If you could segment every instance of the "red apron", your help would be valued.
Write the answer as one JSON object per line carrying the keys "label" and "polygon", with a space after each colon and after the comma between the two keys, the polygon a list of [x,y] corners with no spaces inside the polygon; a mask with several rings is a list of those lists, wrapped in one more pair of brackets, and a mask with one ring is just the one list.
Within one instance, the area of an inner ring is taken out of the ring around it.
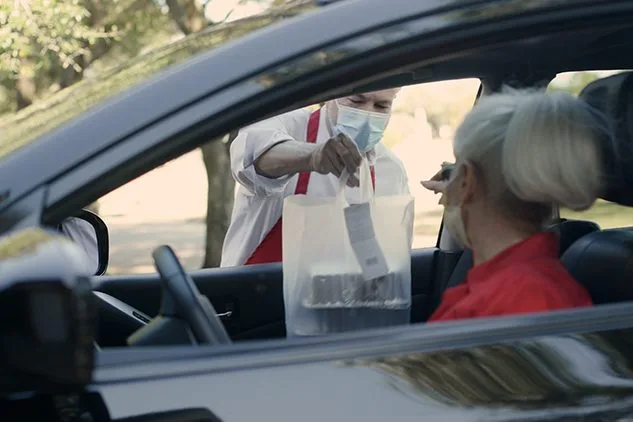
{"label": "red apron", "polygon": [[[283,257],[282,250],[282,218],[280,217],[261,243],[258,246],[246,262],[245,265],[272,263],[281,262]],[[320,115],[321,109],[314,112],[310,115],[307,130],[307,143],[316,143],[320,119]],[[308,186],[311,174],[310,172],[302,172],[299,175],[295,191],[295,195],[303,195],[307,193]],[[371,173],[372,183],[375,190],[375,176],[374,167],[371,165]]]}

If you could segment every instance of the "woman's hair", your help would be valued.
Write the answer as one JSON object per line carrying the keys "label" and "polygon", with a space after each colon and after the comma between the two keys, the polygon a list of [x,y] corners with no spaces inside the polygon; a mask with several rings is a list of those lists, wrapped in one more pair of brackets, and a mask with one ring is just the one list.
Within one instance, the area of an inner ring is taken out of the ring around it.
{"label": "woman's hair", "polygon": [[515,217],[531,220],[536,223],[543,223],[551,214],[552,205],[559,205],[575,210],[585,210],[595,202],[601,190],[602,173],[600,144],[609,134],[609,130],[602,116],[585,102],[566,93],[504,89],[501,93],[481,98],[457,130],[454,145],[454,153],[459,161],[471,161],[483,175],[487,193],[499,203],[500,207]]}

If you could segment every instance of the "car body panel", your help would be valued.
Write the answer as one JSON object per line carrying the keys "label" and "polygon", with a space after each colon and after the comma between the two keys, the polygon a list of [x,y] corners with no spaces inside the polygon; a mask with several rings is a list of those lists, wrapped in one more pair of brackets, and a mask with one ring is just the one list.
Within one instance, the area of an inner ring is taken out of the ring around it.
{"label": "car body panel", "polygon": [[295,341],[246,344],[200,350],[182,350],[180,355],[155,349],[146,353],[126,351],[128,363],[121,357],[110,359],[104,355],[91,390],[100,392],[113,417],[192,407],[206,407],[225,421],[251,419],[320,421],[324,420],[377,421],[387,417],[399,420],[495,421],[514,420],[579,420],[581,416],[592,416],[596,420],[614,420],[633,415],[633,361],[632,334],[633,310],[630,306],[616,305],[593,310],[581,310],[499,319],[483,319],[360,333],[346,337],[336,336],[304,342]]}
{"label": "car body panel", "polygon": [[[270,419],[291,420],[426,420],[559,420],[604,410],[613,421],[619,411],[629,412],[632,389],[631,334],[633,307],[627,304],[537,315],[408,326],[322,338],[249,342],[220,347],[138,348],[99,352],[99,366],[90,390],[102,394],[113,418],[198,406],[209,408],[224,420]],[[589,11],[602,10],[606,16],[618,10],[633,11],[633,3],[622,1],[523,0],[414,2],[407,0],[351,0],[329,6],[320,13],[286,23],[202,55],[90,110],[79,118],[5,158],[0,165],[0,179],[9,195],[0,206],[15,226],[52,207],[69,210],[92,195],[112,189],[148,169],[204,142],[204,136],[216,136],[247,122],[322,97],[336,88],[335,71],[346,66],[360,68],[369,52],[389,51],[393,58],[403,53],[396,48],[414,39],[422,44],[420,61],[456,52],[454,42],[481,41],[466,35],[487,33],[490,37],[516,29],[519,16],[534,17],[519,29],[537,28],[541,18],[549,25],[590,16]],[[252,286],[240,298],[242,307],[255,303],[261,290],[277,304],[269,322],[278,327],[281,272],[272,266],[261,283],[256,269],[203,270],[194,274],[204,293],[221,306],[228,292],[238,290],[242,279]],[[157,305],[158,280],[157,276],[103,278],[95,284],[149,311]],[[442,267],[435,249],[412,261],[437,285]],[[259,324],[261,314],[251,313],[240,330]],[[389,71],[389,67],[358,71],[365,84],[372,73]],[[325,94],[312,92],[318,77],[323,77]],[[64,161],[50,159],[59,150],[69,151]],[[30,192],[39,193],[27,202],[15,202]],[[274,45],[270,55],[252,54]],[[355,82],[347,80],[338,83],[354,89]],[[129,110],[143,111],[135,117]],[[152,300],[137,300],[144,295]],[[460,48],[478,48],[469,44]]]}

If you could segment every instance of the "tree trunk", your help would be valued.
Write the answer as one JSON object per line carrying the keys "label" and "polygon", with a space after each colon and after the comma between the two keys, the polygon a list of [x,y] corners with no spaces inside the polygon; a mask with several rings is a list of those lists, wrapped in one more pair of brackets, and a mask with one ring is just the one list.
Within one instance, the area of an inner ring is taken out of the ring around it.
{"label": "tree trunk", "polygon": [[200,9],[196,3],[196,0],[166,0],[170,16],[183,34],[188,35],[192,33],[200,31],[208,25],[208,22],[205,17],[203,10]]}
{"label": "tree trunk", "polygon": [[[205,256],[202,268],[212,268],[220,265],[222,248],[224,240],[230,221],[233,204],[235,184],[231,174],[229,151],[230,142],[237,136],[237,131],[230,133],[227,142],[223,140],[214,140],[201,147],[202,154],[207,176],[208,185],[205,248]],[[206,18],[203,10],[199,8],[195,0],[166,0],[170,16],[183,34],[187,35],[200,31],[211,24]]]}
{"label": "tree trunk", "polygon": [[202,268],[211,268],[220,266],[222,248],[224,240],[230,221],[233,205],[235,182],[231,174],[229,151],[230,143],[237,135],[237,130],[223,139],[212,141],[201,147],[204,164],[206,169],[208,184],[206,227],[206,237],[205,256]]}
{"label": "tree trunk", "polygon": [[34,102],[36,95],[37,87],[31,61],[25,60],[21,67],[17,76],[16,86],[16,99],[17,109],[19,110],[28,106]]}

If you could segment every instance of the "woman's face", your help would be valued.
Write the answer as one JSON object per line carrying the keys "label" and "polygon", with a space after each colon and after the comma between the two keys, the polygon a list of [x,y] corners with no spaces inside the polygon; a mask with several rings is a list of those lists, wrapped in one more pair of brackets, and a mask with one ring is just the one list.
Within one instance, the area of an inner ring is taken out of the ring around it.
{"label": "woman's face", "polygon": [[468,162],[462,162],[458,159],[456,164],[452,170],[442,195],[440,202],[445,208],[444,217],[447,229],[462,247],[471,247],[468,232],[468,225],[474,223],[468,220],[469,209],[476,197],[476,176],[474,166]]}

